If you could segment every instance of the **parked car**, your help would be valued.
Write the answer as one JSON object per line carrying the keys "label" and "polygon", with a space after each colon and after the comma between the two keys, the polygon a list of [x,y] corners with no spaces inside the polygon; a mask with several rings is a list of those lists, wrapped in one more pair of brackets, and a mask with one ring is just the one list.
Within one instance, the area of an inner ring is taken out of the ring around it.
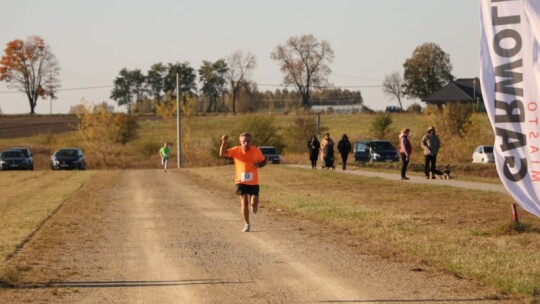
{"label": "parked car", "polygon": [[399,160],[399,156],[398,152],[395,148],[389,141],[383,140],[362,140],[358,141],[354,144],[353,151],[355,161],[360,162],[395,162]]}
{"label": "parked car", "polygon": [[33,167],[31,162],[27,156],[23,152],[19,150],[9,149],[1,152],[0,157],[0,170],[13,170],[17,169],[22,170],[32,170]]}
{"label": "parked car", "polygon": [[30,163],[30,169],[28,170],[33,170],[34,168],[34,164],[32,154],[30,151],[30,149],[26,147],[14,147],[9,149],[10,150],[20,150],[25,156]]}
{"label": "parked car", "polygon": [[273,146],[259,146],[260,149],[267,160],[267,161],[272,163],[274,164],[278,164],[281,162],[281,158],[280,155]]}
{"label": "parked car", "polygon": [[482,145],[477,147],[476,147],[473,153],[472,158],[472,162],[475,163],[491,163],[495,161],[493,151],[493,146],[491,145]]}
{"label": "parked car", "polygon": [[64,148],[55,152],[51,158],[51,167],[53,170],[66,169],[73,169],[86,170],[86,160],[83,151],[79,148]]}
{"label": "parked car", "polygon": [[404,111],[400,108],[396,106],[387,106],[385,110],[386,113],[399,113]]}

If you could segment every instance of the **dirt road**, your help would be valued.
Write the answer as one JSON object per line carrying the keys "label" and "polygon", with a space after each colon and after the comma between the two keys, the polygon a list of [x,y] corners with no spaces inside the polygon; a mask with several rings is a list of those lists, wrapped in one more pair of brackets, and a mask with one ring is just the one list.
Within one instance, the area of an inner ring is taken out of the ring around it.
{"label": "dirt road", "polygon": [[[230,193],[212,192],[211,185],[196,185],[182,172],[174,171],[146,170],[107,172],[81,199],[73,199],[67,202],[27,247],[10,262],[26,269],[27,273],[22,280],[27,287],[1,291],[0,302],[87,303],[311,303],[315,302],[334,303],[435,303],[442,302],[465,303],[503,303],[489,298],[492,292],[468,281],[423,269],[417,265],[397,263],[375,257],[358,254],[354,247],[341,244],[337,236],[309,222],[285,216],[280,212],[262,207],[252,222],[252,232],[243,233],[237,198]],[[55,234],[62,234],[62,239],[52,241],[48,239]]]}

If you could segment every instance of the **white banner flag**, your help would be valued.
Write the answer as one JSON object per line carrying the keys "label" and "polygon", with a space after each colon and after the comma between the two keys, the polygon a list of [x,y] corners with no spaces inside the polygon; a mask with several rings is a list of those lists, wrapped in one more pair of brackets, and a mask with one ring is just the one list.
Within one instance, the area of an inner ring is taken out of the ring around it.
{"label": "white banner flag", "polygon": [[540,0],[481,0],[481,54],[480,75],[483,96],[487,112],[495,133],[494,152],[497,171],[507,190],[524,209],[540,217],[540,46]]}

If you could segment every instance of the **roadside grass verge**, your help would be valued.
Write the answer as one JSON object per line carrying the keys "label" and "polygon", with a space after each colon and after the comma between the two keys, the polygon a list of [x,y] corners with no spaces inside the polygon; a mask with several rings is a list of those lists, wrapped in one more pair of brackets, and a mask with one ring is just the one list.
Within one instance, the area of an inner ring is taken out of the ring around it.
{"label": "roadside grass verge", "polygon": [[[504,293],[532,297],[540,297],[540,219],[521,211],[521,221],[524,225],[519,230],[511,224],[510,196],[492,192],[466,190],[444,186],[415,184],[368,177],[346,175],[331,171],[309,170],[270,165],[261,171],[261,200],[266,208],[277,209],[314,221],[352,239],[360,251],[394,259],[413,260],[423,265],[452,273],[460,277],[477,280]],[[233,192],[233,166],[207,168],[185,169],[187,173],[204,185],[213,185],[223,191]]]}
{"label": "roadside grass verge", "polygon": [[71,194],[82,186],[95,172],[89,171],[62,171],[58,172],[48,171],[34,171],[30,172],[12,171],[0,172],[0,183],[3,187],[0,203],[0,246],[0,261],[4,261],[11,255],[17,251],[42,224]]}

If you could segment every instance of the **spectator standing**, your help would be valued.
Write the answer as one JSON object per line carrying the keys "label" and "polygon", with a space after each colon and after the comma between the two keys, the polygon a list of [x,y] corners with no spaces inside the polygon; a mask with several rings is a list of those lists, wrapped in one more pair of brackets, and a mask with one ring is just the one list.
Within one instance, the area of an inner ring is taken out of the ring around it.
{"label": "spectator standing", "polygon": [[349,153],[351,152],[352,148],[350,141],[348,140],[348,136],[345,134],[343,134],[342,139],[338,142],[338,146],[337,147],[339,152],[340,152],[342,160],[342,170],[346,170],[346,165]]}
{"label": "spectator standing", "polygon": [[406,172],[410,159],[410,158],[412,151],[412,147],[410,141],[408,137],[410,133],[410,129],[409,128],[405,128],[401,130],[399,137],[399,148],[400,156],[402,161],[401,174],[401,180],[408,180],[410,179],[406,176]]}
{"label": "spectator standing", "polygon": [[307,145],[309,153],[309,158],[311,162],[312,169],[316,169],[316,166],[319,155],[319,151],[321,146],[319,140],[318,142],[317,136],[313,135],[309,141],[308,141]]}
{"label": "spectator standing", "polygon": [[422,146],[424,151],[425,167],[425,173],[426,179],[431,179],[429,178],[436,179],[435,175],[437,155],[440,147],[440,142],[439,138],[435,133],[435,127],[431,126],[427,129],[427,134],[424,135],[422,139]]}
{"label": "spectator standing", "polygon": [[321,142],[321,149],[323,161],[323,168],[326,167],[327,169],[331,167],[334,168],[334,147],[335,143],[334,142],[331,138],[329,133],[325,133],[323,140]]}

